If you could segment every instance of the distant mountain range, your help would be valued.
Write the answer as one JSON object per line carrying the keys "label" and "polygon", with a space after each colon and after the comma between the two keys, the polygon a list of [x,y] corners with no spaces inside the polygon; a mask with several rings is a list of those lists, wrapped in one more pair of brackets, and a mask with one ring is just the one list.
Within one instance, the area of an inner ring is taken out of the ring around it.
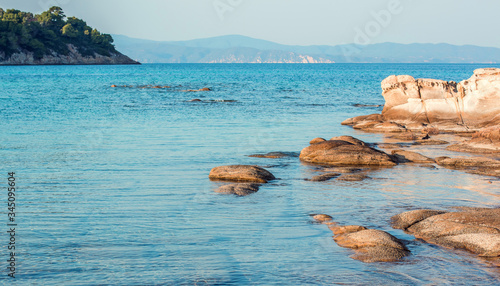
{"label": "distant mountain range", "polygon": [[486,63],[500,63],[500,49],[467,45],[461,46],[446,44],[406,44],[386,43],[367,45],[344,45],[332,46],[322,45],[304,46],[284,45],[268,41],[237,35],[232,35],[186,41],[156,41],[137,39],[121,35],[113,35],[116,48],[133,59],[143,63],[350,63]]}

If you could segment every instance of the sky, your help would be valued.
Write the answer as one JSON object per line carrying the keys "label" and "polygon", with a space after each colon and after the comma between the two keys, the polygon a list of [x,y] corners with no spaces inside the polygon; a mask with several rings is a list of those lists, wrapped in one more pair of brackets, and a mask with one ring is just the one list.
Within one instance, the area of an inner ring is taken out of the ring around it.
{"label": "sky", "polygon": [[10,8],[39,13],[54,5],[62,7],[67,16],[74,16],[86,20],[89,25],[105,33],[126,35],[130,37],[162,41],[177,41],[237,34],[284,44],[299,45],[332,45],[356,43],[361,44],[369,44],[386,42],[405,43],[446,43],[458,45],[472,45],[494,47],[500,47],[500,18],[497,14],[500,10],[500,1],[496,0],[306,0],[0,0],[0,7],[6,9]]}

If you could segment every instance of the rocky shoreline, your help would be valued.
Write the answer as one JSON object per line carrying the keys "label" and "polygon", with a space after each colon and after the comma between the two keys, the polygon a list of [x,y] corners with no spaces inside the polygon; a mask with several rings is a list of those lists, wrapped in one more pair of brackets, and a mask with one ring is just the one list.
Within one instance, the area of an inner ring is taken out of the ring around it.
{"label": "rocky shoreline", "polygon": [[[311,165],[321,174],[304,180],[315,182],[338,180],[358,181],[370,179],[369,172],[382,168],[391,168],[403,164],[412,164],[417,167],[430,168],[446,168],[486,176],[492,180],[500,180],[500,105],[493,102],[500,100],[500,69],[479,69],[470,80],[458,83],[428,80],[415,80],[408,76],[392,76],[382,82],[386,104],[382,113],[355,117],[341,123],[366,132],[385,132],[387,138],[397,142],[368,143],[350,136],[335,137],[330,139],[314,138],[300,153],[299,159],[304,164]],[[393,228],[402,230],[418,239],[447,248],[468,250],[500,267],[500,208],[479,208],[457,207],[453,210],[443,210],[421,209],[404,212],[389,218]],[[334,234],[334,240],[339,246],[352,249],[356,252],[350,257],[365,262],[392,262],[401,260],[412,254],[403,241],[386,232],[357,225],[341,225],[329,214],[314,215],[314,220],[329,227]],[[216,192],[244,196],[257,192],[260,186],[276,179],[269,171],[257,166],[233,165],[213,168],[208,178],[234,183],[221,186]],[[412,149],[413,146],[433,146],[442,150],[473,153],[459,157],[440,156],[433,158],[421,154]],[[285,152],[273,152],[266,154],[256,154],[251,157],[277,159],[292,155]],[[426,108],[417,110],[414,106]],[[449,141],[441,139],[444,135]]]}
{"label": "rocky shoreline", "polygon": [[94,56],[85,56],[81,55],[77,48],[69,43],[68,47],[69,51],[68,55],[59,54],[54,52],[49,55],[45,55],[40,59],[36,59],[33,53],[28,51],[21,51],[13,54],[9,57],[7,59],[4,52],[0,52],[0,65],[7,66],[30,65],[119,65],[140,64],[140,63],[131,59],[125,55],[118,52],[113,53],[109,56],[106,56],[98,54],[94,54]]}

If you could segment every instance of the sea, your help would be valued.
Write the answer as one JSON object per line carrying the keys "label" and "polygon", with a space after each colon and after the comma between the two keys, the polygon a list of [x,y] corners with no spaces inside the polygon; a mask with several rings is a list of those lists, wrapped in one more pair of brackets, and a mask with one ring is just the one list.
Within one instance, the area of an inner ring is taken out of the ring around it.
{"label": "sea", "polygon": [[[347,118],[381,112],[384,104],[380,84],[386,76],[404,74],[416,77],[458,81],[470,78],[476,68],[500,66],[488,64],[146,64],[129,66],[0,66],[0,186],[0,285],[500,285],[500,270],[485,260],[465,251],[448,249],[426,243],[390,226],[390,217],[401,212],[423,208],[449,210],[455,206],[496,207],[500,205],[500,183],[493,178],[435,167],[404,164],[389,168],[372,170],[367,174],[372,178],[359,182],[328,181],[314,182],[304,180],[318,174],[318,167],[302,163],[296,155],[314,138],[349,135],[370,143],[393,142],[386,134],[357,131],[340,123]],[[353,250],[339,247],[326,226],[312,222],[312,214],[330,214],[337,223],[384,230],[404,241],[412,254],[396,263],[365,263],[352,259]],[[262,186],[258,192],[244,197],[215,193],[216,189],[225,183],[209,181],[208,174],[213,167],[236,164],[260,165],[273,173],[278,179]],[[467,156],[435,146],[422,146],[412,149],[428,156]],[[247,157],[266,152],[290,152],[293,156],[276,159]],[[190,92],[206,87],[212,91]],[[14,197],[8,190],[14,186]]]}

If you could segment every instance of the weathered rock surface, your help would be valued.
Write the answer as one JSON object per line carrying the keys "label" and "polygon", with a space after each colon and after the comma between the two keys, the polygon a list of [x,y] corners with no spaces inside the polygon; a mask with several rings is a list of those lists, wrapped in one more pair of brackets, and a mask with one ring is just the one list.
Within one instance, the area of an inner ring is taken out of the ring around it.
{"label": "weathered rock surface", "polygon": [[500,122],[500,107],[498,103],[500,99],[500,69],[494,68],[476,69],[472,77],[459,83],[430,79],[415,79],[409,75],[391,76],[382,81],[383,96],[386,101],[381,115],[358,116],[344,121],[343,125],[350,125],[354,128],[369,131],[376,131],[393,132],[399,130],[423,130],[428,124],[443,131],[452,132],[467,132],[490,126],[498,126]]}
{"label": "weathered rock surface", "polygon": [[481,209],[465,208],[461,211],[457,212],[445,212],[429,210],[420,210],[403,213],[395,216],[391,218],[394,228],[403,229],[419,238],[428,242],[451,248],[464,249],[485,257],[492,257],[500,261],[500,209]]}
{"label": "weathered rock surface", "polygon": [[495,127],[484,128],[472,135],[472,138],[461,143],[456,144],[448,146],[447,150],[462,152],[479,153],[492,154],[496,154],[500,153],[500,126],[493,126]]}
{"label": "weathered rock surface", "polygon": [[115,53],[110,56],[105,56],[98,54],[94,54],[94,56],[82,56],[78,50],[74,45],[68,44],[69,53],[66,55],[58,54],[54,52],[50,55],[46,55],[39,59],[35,59],[34,54],[28,51],[24,51],[12,54],[9,58],[5,58],[5,53],[0,52],[0,65],[104,65],[127,64],[139,64],[139,63],[118,52]]}
{"label": "weathered rock surface", "polygon": [[346,141],[338,140],[331,140],[311,145],[303,149],[300,154],[300,159],[306,162],[318,164],[333,165],[339,166],[346,165],[365,165],[388,166],[392,166],[396,165],[392,158],[387,154],[381,151],[365,146],[355,145]]}
{"label": "weathered rock surface", "polygon": [[231,194],[239,196],[245,196],[258,192],[260,185],[261,184],[243,183],[237,183],[235,184],[223,185],[216,190],[217,193],[227,194]]}
{"label": "weathered rock surface", "polygon": [[245,165],[232,165],[228,166],[215,167],[211,171],[208,177],[212,180],[230,181],[237,182],[247,182],[266,183],[269,181],[276,179],[273,174],[266,170],[262,168],[257,166]]}
{"label": "weathered rock surface", "polygon": [[402,150],[394,150],[391,152],[393,156],[398,163],[434,163],[436,162],[432,159],[415,152]]}

